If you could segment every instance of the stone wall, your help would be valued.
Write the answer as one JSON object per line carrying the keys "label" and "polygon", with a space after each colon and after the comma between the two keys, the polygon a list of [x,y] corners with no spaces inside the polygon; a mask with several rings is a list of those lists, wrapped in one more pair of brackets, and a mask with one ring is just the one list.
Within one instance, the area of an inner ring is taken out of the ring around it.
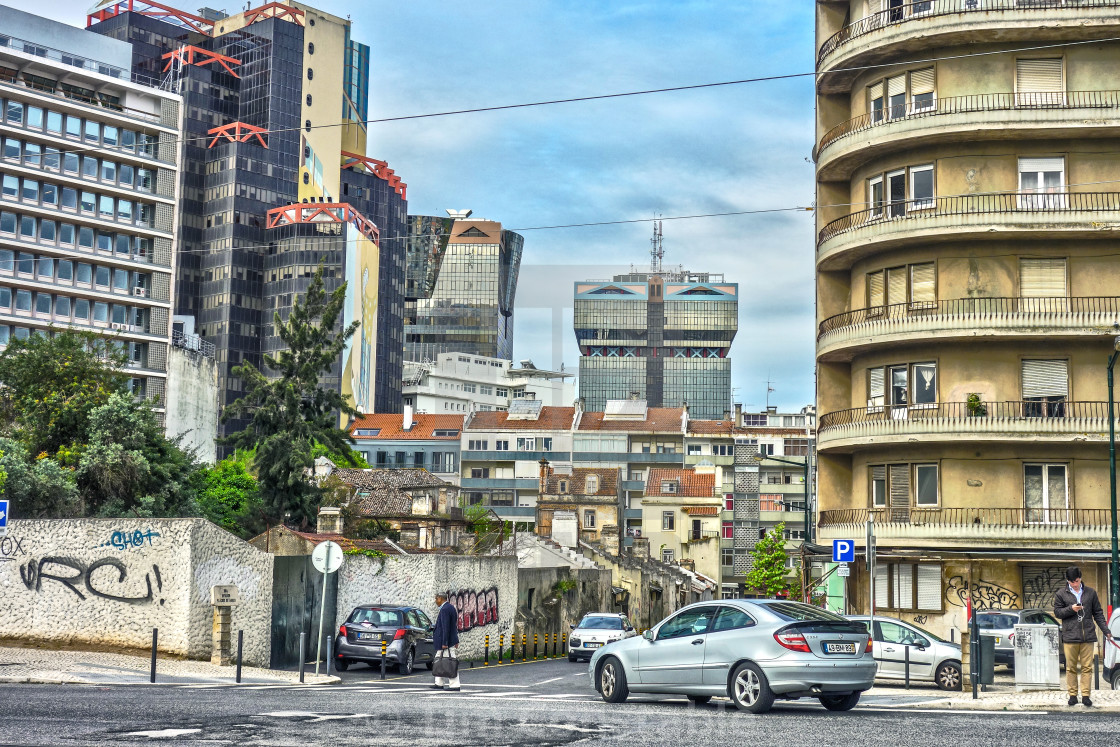
{"label": "stone wall", "polygon": [[593,612],[621,612],[611,605],[611,574],[610,570],[558,568],[523,568],[518,571],[518,588],[517,635],[528,635],[528,644],[531,656],[534,634],[539,635],[540,652],[544,652],[545,636],[569,634],[569,625],[578,623],[585,614]]}
{"label": "stone wall", "polygon": [[167,361],[168,377],[165,397],[166,413],[166,431],[169,437],[181,437],[182,447],[195,450],[201,461],[212,464],[216,461],[217,451],[215,440],[218,427],[219,405],[218,368],[214,358],[173,345],[168,347]]}
{"label": "stone wall", "polygon": [[638,630],[644,630],[652,627],[683,605],[700,599],[690,592],[681,595],[681,589],[690,589],[691,583],[689,577],[672,567],[647,557],[624,553],[616,555],[601,546],[582,542],[579,548],[585,555],[601,566],[610,570],[612,585],[622,590],[618,597],[622,602],[613,605],[610,611],[625,612]]}
{"label": "stone wall", "polygon": [[482,658],[484,647],[484,636],[490,635],[492,648],[496,646],[499,633],[509,636],[513,629],[518,595],[518,572],[516,558],[419,554],[379,559],[356,555],[347,555],[339,571],[336,630],[358,604],[389,603],[414,605],[434,619],[436,611],[434,596],[437,591],[446,591],[459,611],[460,658]]}
{"label": "stone wall", "polygon": [[245,664],[268,666],[271,619],[273,558],[203,519],[87,519],[13,521],[7,538],[0,543],[0,638],[66,644],[150,648],[153,627],[158,628],[160,651],[206,660],[211,654],[212,610],[209,591],[213,585],[235,584],[242,600],[232,611],[233,630],[245,630]]}

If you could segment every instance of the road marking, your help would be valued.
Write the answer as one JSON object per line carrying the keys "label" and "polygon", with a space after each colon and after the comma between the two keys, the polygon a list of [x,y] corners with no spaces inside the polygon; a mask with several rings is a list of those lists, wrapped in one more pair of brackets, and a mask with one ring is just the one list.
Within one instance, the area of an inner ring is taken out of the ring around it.
{"label": "road marking", "polygon": [[313,712],[297,711],[279,711],[260,714],[257,717],[288,718],[304,718],[308,719],[305,723],[316,723],[328,721],[362,718],[369,718],[373,715],[364,713],[354,714],[325,714]]}
{"label": "road marking", "polygon": [[174,738],[199,733],[203,730],[199,728],[178,729],[170,728],[157,730],[139,731],[127,733],[123,736],[135,736],[146,737],[154,739]]}
{"label": "road marking", "polygon": [[585,698],[600,697],[596,694],[543,694],[535,696],[535,697],[543,699],[552,698]]}
{"label": "road marking", "polygon": [[584,672],[580,672],[573,675],[571,676],[587,676],[588,673],[585,670]]}
{"label": "road marking", "polygon": [[530,686],[537,686],[554,682],[561,680],[562,676],[560,677],[556,677],[539,682],[535,683]]}

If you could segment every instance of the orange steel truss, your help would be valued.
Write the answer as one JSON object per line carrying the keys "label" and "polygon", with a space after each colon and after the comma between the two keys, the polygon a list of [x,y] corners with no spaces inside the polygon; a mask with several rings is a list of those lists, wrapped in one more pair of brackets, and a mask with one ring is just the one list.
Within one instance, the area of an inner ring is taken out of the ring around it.
{"label": "orange steel truss", "polygon": [[267,214],[267,228],[275,228],[286,225],[299,224],[334,223],[348,223],[354,226],[377,245],[379,241],[379,229],[374,223],[366,218],[348,203],[300,203],[269,210]]}
{"label": "orange steel truss", "polygon": [[395,174],[394,170],[388,167],[387,162],[352,153],[342,151],[341,155],[343,159],[342,169],[353,169],[359,166],[363,166],[376,176],[386,181],[403,199],[407,199],[407,185]]}
{"label": "orange steel truss", "polygon": [[160,18],[208,36],[213,34],[214,22],[193,14],[150,0],[120,0],[112,5],[95,10],[87,14],[87,27],[126,12],[133,12],[152,17]]}
{"label": "orange steel truss", "polygon": [[236,72],[232,69],[231,65],[241,65],[240,60],[192,45],[184,45],[178,49],[161,56],[167,61],[164,68],[164,73],[170,69],[176,59],[184,64],[200,66],[216,62],[232,75],[239,78]]}
{"label": "orange steel truss", "polygon": [[225,125],[210,129],[207,134],[215,136],[207,148],[212,148],[223,137],[232,142],[249,142],[251,138],[256,137],[262,147],[269,148],[263,136],[268,130],[264,128],[254,126],[238,121]]}
{"label": "orange steel truss", "polygon": [[278,18],[287,20],[300,26],[304,25],[304,11],[278,2],[269,2],[257,8],[245,12],[245,26],[270,18]]}

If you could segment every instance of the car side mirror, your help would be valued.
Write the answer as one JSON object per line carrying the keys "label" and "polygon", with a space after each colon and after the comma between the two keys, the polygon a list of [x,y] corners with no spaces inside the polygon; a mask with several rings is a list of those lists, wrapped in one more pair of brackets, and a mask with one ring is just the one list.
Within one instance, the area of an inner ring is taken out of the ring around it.
{"label": "car side mirror", "polygon": [[569,628],[572,630],[574,630],[576,629],[576,625],[574,624],[569,624]]}
{"label": "car side mirror", "polygon": [[645,639],[651,642],[655,641],[654,636],[652,629],[647,629],[642,634]]}

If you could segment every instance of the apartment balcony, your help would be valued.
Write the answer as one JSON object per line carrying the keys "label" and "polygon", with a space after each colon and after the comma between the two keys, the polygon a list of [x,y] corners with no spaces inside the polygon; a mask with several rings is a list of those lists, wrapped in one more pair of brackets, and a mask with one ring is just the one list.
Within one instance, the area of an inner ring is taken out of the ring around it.
{"label": "apartment balcony", "polygon": [[622,489],[626,491],[644,491],[645,484],[645,480],[622,480]]}
{"label": "apartment balcony", "polygon": [[542,459],[546,459],[552,462],[567,462],[571,460],[571,453],[566,451],[534,451],[512,450],[487,451],[477,450],[462,450],[460,459],[465,462],[470,461],[493,462],[531,461],[538,462]]}
{"label": "apartment balcony", "polygon": [[878,406],[857,408],[827,413],[820,418],[818,434],[818,451],[850,452],[871,445],[957,442],[966,441],[1033,442],[1107,442],[1108,421],[1107,402],[1062,402],[1004,401],[981,403],[980,407],[971,407],[965,402],[950,402],[905,406]]}
{"label": "apartment balcony", "polygon": [[935,338],[940,341],[956,341],[973,338],[1010,337],[1021,339],[1052,339],[1057,336],[1083,338],[1114,334],[1112,325],[1120,316],[1120,297],[995,297],[991,298],[969,298],[895,304],[860,309],[832,316],[821,322],[818,329],[817,354],[821,361],[847,361],[875,346]]}
{"label": "apartment balcony", "polygon": [[1110,510],[1106,509],[1068,509],[990,508],[957,508],[851,509],[820,511],[818,542],[863,537],[868,517],[874,514],[876,539],[880,546],[901,541],[917,543],[928,541],[943,546],[955,543],[966,545],[981,543],[985,545],[1049,542],[1103,547],[1109,540],[1111,528]]}
{"label": "apartment balcony", "polygon": [[573,452],[572,457],[573,462],[578,463],[609,461],[618,465],[635,464],[651,464],[677,466],[683,466],[684,456],[683,452],[667,453],[636,453],[632,452],[603,454],[598,452]]}
{"label": "apartment balcony", "polygon": [[820,270],[838,270],[847,268],[857,259],[886,250],[917,243],[954,242],[1027,238],[1039,240],[1100,238],[1104,230],[1120,225],[1120,192],[1066,192],[1028,193],[1008,192],[962,195],[891,202],[853,213],[826,224],[818,234],[817,259]]}
{"label": "apartment balcony", "polygon": [[628,508],[624,510],[624,519],[629,520],[641,520],[643,512],[641,508]]}
{"label": "apartment balcony", "polygon": [[1003,139],[1014,133],[1028,130],[1032,139],[1075,137],[1115,137],[1120,129],[1120,91],[1072,91],[1057,93],[997,93],[941,98],[925,103],[910,103],[883,111],[865,114],[833,127],[823,135],[817,147],[818,181],[847,181],[860,164],[910,148],[919,140],[924,144]]}
{"label": "apartment balcony", "polygon": [[843,93],[849,89],[861,66],[890,62],[902,55],[912,58],[923,58],[928,50],[972,43],[1009,42],[1032,42],[1082,40],[1115,36],[1120,27],[1120,0],[919,0],[881,11],[851,22],[823,43],[817,54],[818,90],[826,94]]}
{"label": "apartment balcony", "polygon": [[720,534],[719,530],[688,530],[683,540],[685,542],[697,542],[710,540],[719,538]]}
{"label": "apartment balcony", "polygon": [[707,462],[716,466],[734,466],[734,456],[730,455],[694,454],[686,454],[684,462],[686,466],[693,466],[703,462]]}
{"label": "apartment balcony", "polygon": [[805,485],[802,477],[799,473],[793,483],[772,483],[760,482],[758,491],[762,494],[780,494],[784,496],[803,496],[805,491]]}
{"label": "apartment balcony", "polygon": [[539,487],[539,480],[535,478],[476,478],[462,477],[460,487],[465,490],[470,489],[478,490],[495,489],[502,489],[506,490],[515,489],[525,491],[536,492]]}
{"label": "apartment balcony", "polygon": [[509,506],[489,505],[488,507],[503,520],[507,521],[522,522],[531,522],[535,521],[536,513],[536,507],[515,507]]}

